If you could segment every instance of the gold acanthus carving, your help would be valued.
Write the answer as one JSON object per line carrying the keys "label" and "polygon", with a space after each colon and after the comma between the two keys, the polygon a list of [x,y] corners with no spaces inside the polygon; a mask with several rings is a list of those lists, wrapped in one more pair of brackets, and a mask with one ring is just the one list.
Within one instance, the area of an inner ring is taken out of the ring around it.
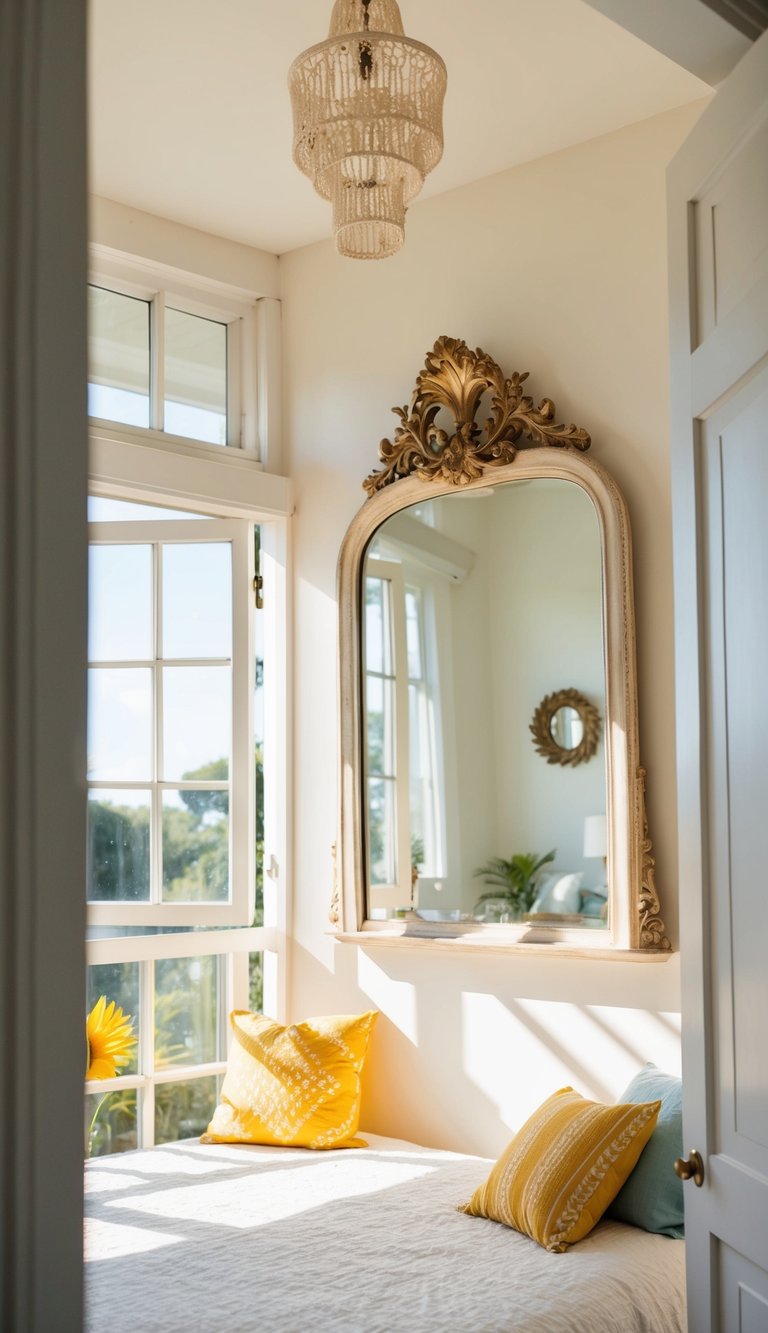
{"label": "gold acanthus carving", "polygon": [[332,880],[331,903],[328,915],[329,921],[335,931],[339,931],[340,921],[340,891],[338,871],[338,848],[335,841],[331,846],[332,866]]}
{"label": "gold acanthus carving", "polygon": [[[533,400],[522,392],[528,372],[505,377],[497,363],[479,348],[472,352],[464,341],[445,336],[438,339],[418,377],[410,407],[392,408],[402,424],[395,431],[394,442],[384,438],[378,451],[385,468],[368,476],[362,485],[369,496],[402,477],[414,474],[424,480],[441,480],[460,487],[480,478],[486,469],[508,464],[515,459],[517,442],[523,437],[538,446],[574,447],[585,452],[591,445],[590,435],[581,427],[557,423],[554,401],[544,397],[536,408]],[[491,414],[482,427],[475,420],[485,394],[491,393]],[[453,418],[453,434],[437,426],[436,420],[442,408]]]}
{"label": "gold acanthus carving", "polygon": [[660,902],[655,883],[655,859],[652,853],[652,843],[649,832],[645,798],[645,770],[641,767],[638,771],[638,786],[640,795],[643,830],[641,848],[642,865],[641,870],[640,893],[638,906],[640,922],[640,947],[665,951],[671,950],[671,943],[665,932],[665,925],[660,915]]}

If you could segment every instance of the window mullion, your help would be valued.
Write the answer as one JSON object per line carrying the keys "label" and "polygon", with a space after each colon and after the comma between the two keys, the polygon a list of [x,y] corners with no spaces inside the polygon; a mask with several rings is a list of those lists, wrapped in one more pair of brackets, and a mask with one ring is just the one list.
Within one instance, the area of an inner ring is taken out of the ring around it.
{"label": "window mullion", "polygon": [[165,373],[164,361],[165,347],[165,292],[158,292],[152,300],[150,310],[150,418],[151,428],[158,431],[164,431]]}
{"label": "window mullion", "polygon": [[249,954],[243,951],[228,955],[227,995],[220,1036],[221,1042],[221,1050],[226,1053],[228,1030],[227,1016],[231,1009],[249,1009]]}
{"label": "window mullion", "polygon": [[392,595],[392,615],[395,677],[395,724],[396,732],[395,755],[395,770],[397,778],[396,802],[397,856],[397,879],[402,901],[411,904],[413,893],[411,870],[409,707],[407,641],[405,591],[402,566],[390,579]]}
{"label": "window mullion", "polygon": [[232,715],[230,793],[230,900],[233,906],[239,905],[243,919],[250,924],[253,919],[255,895],[255,812],[253,794],[254,749],[253,702],[255,683],[254,641],[253,552],[254,548],[253,527],[244,523],[233,535],[232,546]]}
{"label": "window mullion", "polygon": [[242,447],[243,429],[241,400],[242,360],[242,320],[234,320],[226,325],[226,374],[227,396],[226,404],[227,424],[227,445],[231,447]]}
{"label": "window mullion", "polygon": [[155,643],[153,673],[154,741],[154,768],[152,793],[151,868],[150,901],[158,904],[162,902],[163,866],[163,817],[161,780],[164,774],[163,675],[161,662],[163,649],[162,556],[162,544],[158,541],[154,546],[154,623]]}
{"label": "window mullion", "polygon": [[140,964],[140,1032],[139,1055],[140,1069],[146,1080],[141,1093],[141,1147],[154,1147],[155,1102],[154,1069],[154,1045],[155,1023],[154,1015],[155,993],[155,961],[145,961]]}

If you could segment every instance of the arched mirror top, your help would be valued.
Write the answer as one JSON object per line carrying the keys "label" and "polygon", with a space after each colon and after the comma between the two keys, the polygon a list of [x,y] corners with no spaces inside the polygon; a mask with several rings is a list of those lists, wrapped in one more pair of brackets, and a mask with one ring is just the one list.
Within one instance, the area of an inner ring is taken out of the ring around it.
{"label": "arched mirror top", "polygon": [[368,498],[348,529],[339,560],[341,757],[341,819],[338,878],[330,919],[341,937],[401,945],[438,940],[445,945],[648,956],[669,950],[655,885],[639,755],[631,546],[627,507],[612,477],[588,453],[591,437],[580,427],[558,423],[552,400],[535,401],[522,391],[527,375],[505,376],[492,358],[456,339],[440,338],[428,356],[408,407],[394,409],[399,421],[393,440],[380,444],[381,468],[365,478]]}

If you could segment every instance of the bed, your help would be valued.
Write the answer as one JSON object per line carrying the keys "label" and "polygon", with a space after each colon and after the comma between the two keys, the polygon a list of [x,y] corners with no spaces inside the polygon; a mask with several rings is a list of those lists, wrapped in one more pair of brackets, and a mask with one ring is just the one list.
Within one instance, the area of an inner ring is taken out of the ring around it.
{"label": "bed", "polygon": [[394,1333],[684,1333],[684,1243],[613,1221],[602,1221],[587,1238],[562,1255],[548,1253],[531,1240],[496,1223],[456,1212],[490,1171],[490,1161],[367,1134],[368,1149],[315,1152],[303,1149],[201,1144],[195,1140],[89,1161],[86,1170],[86,1293],[88,1333],[213,1333],[224,1328],[230,1333]]}

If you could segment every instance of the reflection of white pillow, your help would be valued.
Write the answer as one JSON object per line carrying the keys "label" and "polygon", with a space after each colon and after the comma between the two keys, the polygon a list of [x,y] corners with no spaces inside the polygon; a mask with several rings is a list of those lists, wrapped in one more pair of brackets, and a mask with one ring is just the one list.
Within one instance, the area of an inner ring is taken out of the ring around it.
{"label": "reflection of white pillow", "polygon": [[530,910],[534,913],[555,913],[559,914],[578,913],[580,908],[580,888],[583,877],[583,872],[569,873],[553,872],[544,875],[540,881],[537,896]]}

